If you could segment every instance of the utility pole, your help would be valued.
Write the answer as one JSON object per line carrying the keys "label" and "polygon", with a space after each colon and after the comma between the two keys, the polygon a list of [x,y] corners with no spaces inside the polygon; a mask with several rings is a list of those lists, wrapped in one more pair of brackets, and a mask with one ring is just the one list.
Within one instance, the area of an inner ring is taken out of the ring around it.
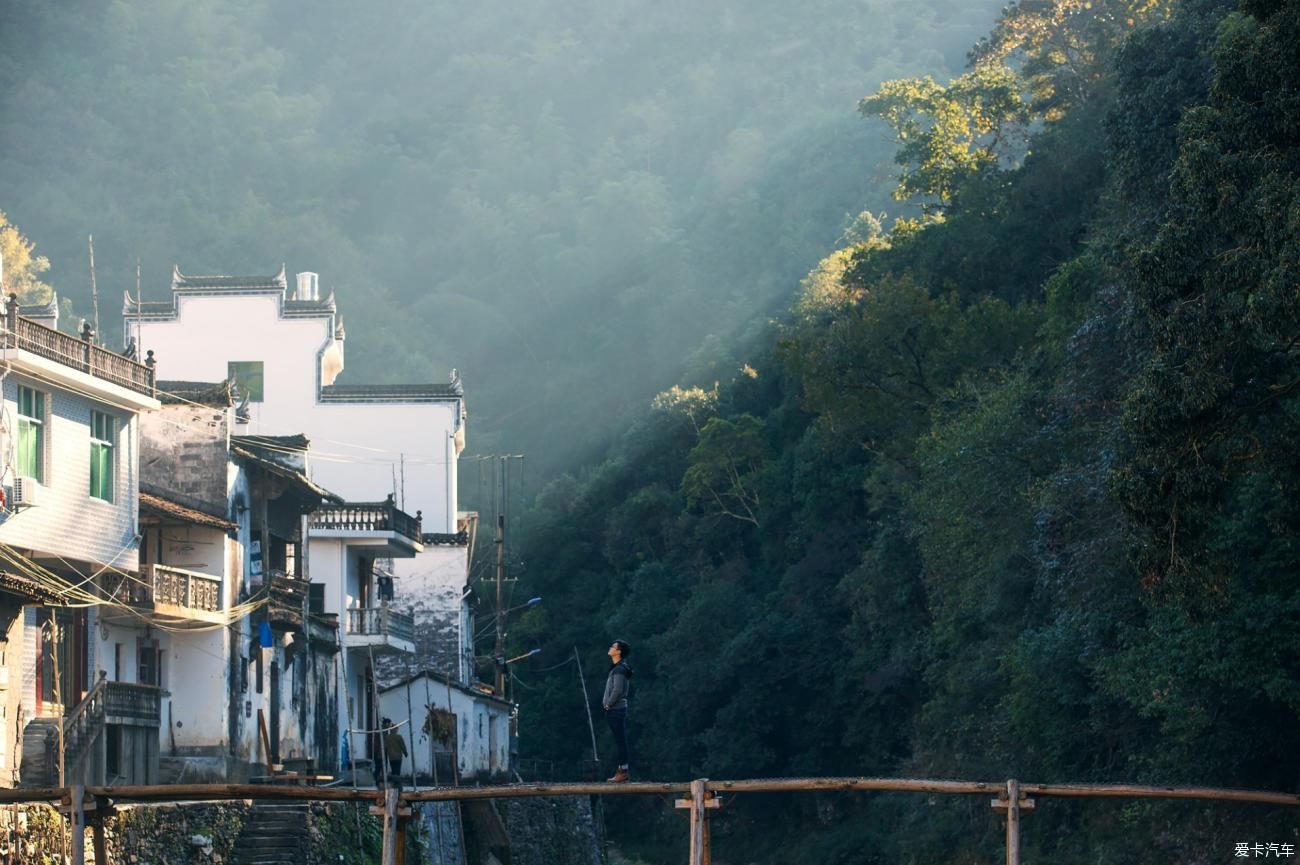
{"label": "utility pole", "polygon": [[505,473],[507,457],[500,457],[500,495],[498,499],[496,532],[495,536],[496,552],[496,635],[493,658],[496,674],[496,692],[499,697],[505,698],[504,628],[505,620],[505,611],[503,590],[505,563],[505,502],[506,486]]}

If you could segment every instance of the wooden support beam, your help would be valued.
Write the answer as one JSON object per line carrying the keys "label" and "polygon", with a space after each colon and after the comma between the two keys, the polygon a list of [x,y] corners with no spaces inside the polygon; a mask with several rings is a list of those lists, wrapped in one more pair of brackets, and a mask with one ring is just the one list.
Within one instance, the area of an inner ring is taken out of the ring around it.
{"label": "wooden support beam", "polygon": [[92,832],[92,840],[95,865],[109,865],[104,825],[104,821],[111,816],[112,808],[101,802],[97,806],[90,820]]}
{"label": "wooden support beam", "polygon": [[69,789],[68,807],[70,824],[70,856],[72,865],[85,865],[85,852],[84,847],[86,823],[85,808],[85,788],[81,785],[72,785]]}
{"label": "wooden support beam", "polygon": [[706,779],[697,779],[691,783],[690,832],[690,844],[689,865],[708,865],[709,857],[707,831],[706,827],[708,818],[705,802],[706,794]]}
{"label": "wooden support beam", "polygon": [[1022,811],[1034,809],[1034,801],[1025,797],[1017,780],[1009,779],[1006,783],[1006,790],[997,798],[992,800],[991,804],[995,811],[1005,811],[1006,861],[1007,865],[1020,865],[1020,820]]}
{"label": "wooden support beam", "polygon": [[266,772],[268,776],[274,775],[271,745],[263,709],[258,708],[258,722]]}
{"label": "wooden support beam", "polygon": [[400,791],[393,786],[384,791],[384,806],[382,844],[380,865],[397,865],[397,829]]}

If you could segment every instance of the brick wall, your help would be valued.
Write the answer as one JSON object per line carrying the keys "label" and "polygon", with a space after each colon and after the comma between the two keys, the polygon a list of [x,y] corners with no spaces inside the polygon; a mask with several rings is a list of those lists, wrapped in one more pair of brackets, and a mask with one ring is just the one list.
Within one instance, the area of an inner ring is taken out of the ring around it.
{"label": "brick wall", "polygon": [[141,478],[143,486],[171,494],[183,503],[216,514],[226,514],[229,432],[228,413],[225,409],[188,404],[166,404],[160,411],[144,414],[140,420]]}

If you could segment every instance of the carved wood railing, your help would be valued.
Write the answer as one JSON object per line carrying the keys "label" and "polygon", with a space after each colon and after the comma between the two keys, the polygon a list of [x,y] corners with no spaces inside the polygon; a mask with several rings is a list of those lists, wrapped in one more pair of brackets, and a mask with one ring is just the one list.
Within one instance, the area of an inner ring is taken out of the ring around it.
{"label": "carved wood railing", "polygon": [[104,714],[106,718],[138,725],[160,726],[162,690],[155,686],[114,681],[105,683]]}
{"label": "carved wood railing", "polygon": [[309,584],[307,580],[278,570],[271,570],[268,575],[268,594],[267,617],[274,624],[281,624],[296,628],[302,628],[304,608],[308,601]]}
{"label": "carved wood railing", "polygon": [[213,612],[222,610],[222,579],[167,565],[147,563],[141,565],[139,576],[106,571],[97,578],[101,593],[110,600],[136,608],[151,609],[157,603],[164,603],[200,611]]}
{"label": "carved wood railing", "polygon": [[218,578],[162,564],[146,564],[141,566],[142,575],[152,585],[155,603],[165,603],[202,611],[212,612],[219,611],[222,607],[221,589],[222,581]]}
{"label": "carved wood railing", "polygon": [[371,532],[387,531],[397,533],[416,543],[421,543],[422,511],[412,516],[397,508],[393,501],[349,503],[322,507],[311,515],[311,529]]}

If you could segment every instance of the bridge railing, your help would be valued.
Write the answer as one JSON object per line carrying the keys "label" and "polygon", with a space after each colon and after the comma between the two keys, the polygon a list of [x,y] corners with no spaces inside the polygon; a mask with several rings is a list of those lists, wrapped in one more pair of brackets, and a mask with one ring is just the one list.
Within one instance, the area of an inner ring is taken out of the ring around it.
{"label": "bridge railing", "polygon": [[252,800],[345,801],[372,803],[383,818],[383,865],[393,865],[405,843],[405,822],[411,804],[427,802],[592,795],[685,795],[675,803],[679,809],[689,811],[690,865],[709,865],[709,812],[721,806],[718,794],[862,791],[989,796],[994,813],[1005,820],[1007,865],[1020,865],[1020,812],[1036,808],[1032,797],[1174,799],[1257,803],[1300,808],[1300,794],[1240,789],[1119,784],[1039,784],[1010,779],[1004,782],[850,777],[823,777],[674,782],[531,784],[473,787],[439,787],[408,790],[226,784],[182,784],[140,786],[68,787],[0,789],[0,805],[61,802],[73,829],[71,837],[72,865],[84,865],[85,829],[92,829],[96,848],[103,848],[103,818],[112,812],[110,801],[125,802]]}

